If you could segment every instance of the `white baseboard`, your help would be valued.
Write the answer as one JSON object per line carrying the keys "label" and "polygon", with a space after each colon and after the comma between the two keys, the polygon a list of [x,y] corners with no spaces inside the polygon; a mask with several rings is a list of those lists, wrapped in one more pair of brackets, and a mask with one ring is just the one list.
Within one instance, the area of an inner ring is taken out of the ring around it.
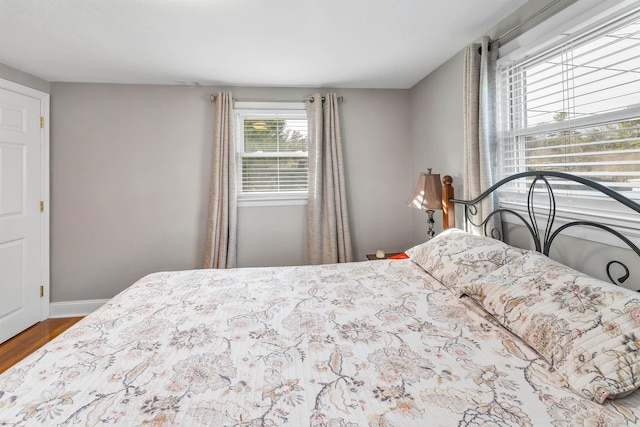
{"label": "white baseboard", "polygon": [[78,301],[56,302],[50,303],[49,307],[50,309],[49,317],[52,318],[79,317],[85,316],[91,313],[103,305],[103,304],[109,300],[105,299],[106,300],[86,300]]}

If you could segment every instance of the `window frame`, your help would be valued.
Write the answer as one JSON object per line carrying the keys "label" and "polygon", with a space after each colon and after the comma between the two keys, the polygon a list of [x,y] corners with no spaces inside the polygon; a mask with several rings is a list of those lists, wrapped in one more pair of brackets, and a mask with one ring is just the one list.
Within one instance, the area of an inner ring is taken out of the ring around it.
{"label": "window frame", "polygon": [[[306,205],[308,198],[308,190],[302,191],[262,192],[243,192],[242,162],[243,158],[257,157],[257,155],[244,152],[244,119],[249,117],[254,118],[263,118],[267,120],[277,115],[284,116],[288,118],[307,120],[306,106],[304,102],[243,102],[237,101],[234,106],[234,124],[236,132],[236,157],[237,199],[239,207],[256,206],[285,206]],[[308,150],[306,155],[292,153],[288,157],[303,157],[308,158]],[[284,157],[268,153],[266,157]],[[258,157],[265,157],[264,153]]]}
{"label": "window frame", "polygon": [[[559,47],[568,40],[574,40],[590,34],[596,38],[602,26],[632,12],[636,13],[640,12],[636,3],[625,0],[621,1],[607,0],[601,3],[592,1],[566,10],[500,48],[501,57],[498,61],[498,68],[517,62],[525,63],[538,56],[543,57],[543,52],[548,52]],[[558,208],[555,224],[562,224],[571,220],[582,219],[619,227],[628,227],[629,235],[635,243],[640,243],[640,218],[635,214],[631,214],[622,208],[613,210],[608,206],[603,206],[603,199],[595,198],[575,190],[554,192]],[[507,115],[504,109],[512,108],[500,80],[499,70],[496,74],[497,100],[498,133],[500,147],[498,155],[499,161],[498,165],[500,178],[505,177],[502,149],[506,144],[516,146],[523,143],[517,139],[532,135],[557,130],[560,125],[554,123],[539,125],[534,128],[514,130],[506,120]],[[585,124],[589,126],[640,117],[640,103],[624,111],[615,111],[600,115],[594,120],[572,119],[572,128],[577,128]],[[521,201],[522,195],[517,189],[513,191],[501,191],[500,207],[526,212],[526,198]],[[588,240],[602,241],[600,233],[588,232],[576,228],[567,230],[567,235]],[[521,111],[511,110],[511,115],[515,117],[510,121],[523,120]],[[516,219],[507,214],[503,220],[508,223],[519,224]],[[522,172],[522,170],[515,169],[507,174]],[[617,246],[615,239],[606,242]],[[514,163],[519,162],[514,155]]]}

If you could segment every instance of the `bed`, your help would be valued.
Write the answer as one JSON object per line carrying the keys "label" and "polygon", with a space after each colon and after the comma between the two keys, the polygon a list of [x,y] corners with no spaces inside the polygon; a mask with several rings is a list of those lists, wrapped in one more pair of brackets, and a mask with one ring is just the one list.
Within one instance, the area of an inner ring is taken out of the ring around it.
{"label": "bed", "polygon": [[36,352],[0,376],[0,425],[19,426],[45,425],[206,426],[316,426],[339,427],[372,426],[626,426],[640,424],[640,302],[640,294],[588,276],[556,262],[539,251],[516,248],[498,240],[453,228],[407,251],[408,259],[371,261],[331,265],[161,272],[146,276]]}

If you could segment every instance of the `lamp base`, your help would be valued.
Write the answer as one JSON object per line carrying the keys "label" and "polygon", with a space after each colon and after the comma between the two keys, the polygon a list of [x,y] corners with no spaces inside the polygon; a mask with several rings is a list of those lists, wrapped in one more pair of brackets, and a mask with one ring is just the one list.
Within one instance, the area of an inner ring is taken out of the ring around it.
{"label": "lamp base", "polygon": [[433,238],[435,235],[434,227],[435,221],[433,217],[433,215],[435,212],[435,210],[425,210],[425,211],[428,216],[428,230],[427,234],[429,239]]}

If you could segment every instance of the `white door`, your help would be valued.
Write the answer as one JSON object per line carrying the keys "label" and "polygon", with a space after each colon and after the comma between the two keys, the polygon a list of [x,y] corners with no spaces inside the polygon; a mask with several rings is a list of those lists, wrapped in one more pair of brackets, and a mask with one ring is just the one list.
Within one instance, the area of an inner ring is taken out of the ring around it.
{"label": "white door", "polygon": [[43,197],[41,114],[41,100],[10,90],[0,88],[0,343],[41,320],[41,304],[40,287],[43,283],[42,264],[43,245],[42,216],[40,204]]}

